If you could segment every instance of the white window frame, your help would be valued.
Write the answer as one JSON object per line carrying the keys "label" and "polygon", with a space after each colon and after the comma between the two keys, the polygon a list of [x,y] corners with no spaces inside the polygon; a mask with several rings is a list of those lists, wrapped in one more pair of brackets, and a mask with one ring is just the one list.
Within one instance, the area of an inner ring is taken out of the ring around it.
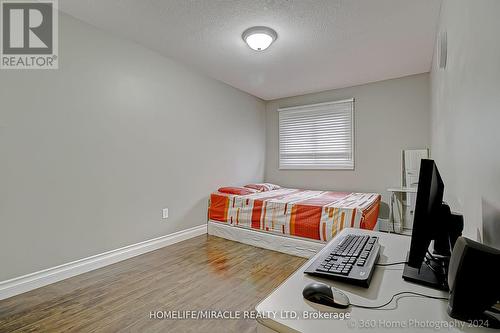
{"label": "white window frame", "polygon": [[[279,170],[354,170],[355,166],[355,120],[354,116],[355,112],[355,101],[354,97],[349,99],[346,99],[328,102],[281,108],[278,108],[278,157]],[[350,117],[351,127],[351,158],[349,161],[349,165],[335,164],[329,165],[293,165],[283,166],[281,162],[281,137],[280,133],[281,123],[279,115],[280,112],[293,111],[300,110],[307,111],[308,109],[312,111],[316,108],[323,108],[326,106],[343,103],[349,103],[350,101],[352,104]]]}

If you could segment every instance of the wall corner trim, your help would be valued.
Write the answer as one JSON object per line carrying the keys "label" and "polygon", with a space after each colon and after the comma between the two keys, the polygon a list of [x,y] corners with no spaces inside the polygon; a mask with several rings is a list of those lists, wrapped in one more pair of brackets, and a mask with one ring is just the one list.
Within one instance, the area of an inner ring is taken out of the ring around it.
{"label": "wall corner trim", "polygon": [[0,282],[0,300],[5,299],[35,289],[87,272],[155,250],[207,233],[207,223],[173,233],[120,248],[64,264]]}

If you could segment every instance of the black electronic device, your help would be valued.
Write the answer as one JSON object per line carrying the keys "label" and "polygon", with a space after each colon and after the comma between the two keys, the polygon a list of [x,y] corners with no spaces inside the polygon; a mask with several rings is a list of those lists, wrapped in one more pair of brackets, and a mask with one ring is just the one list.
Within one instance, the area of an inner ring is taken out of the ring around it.
{"label": "black electronic device", "polygon": [[303,297],[308,300],[312,302],[320,304],[337,308],[347,308],[350,304],[349,299],[344,293],[337,289],[322,283],[312,283],[303,288]]}
{"label": "black electronic device", "polygon": [[500,276],[499,272],[500,262],[500,250],[482,244],[460,236],[457,240],[450,259],[448,275],[448,282],[450,290],[450,295],[448,308],[448,312],[451,317],[468,322],[474,325],[486,326],[492,328],[500,328],[500,322],[499,318],[500,311],[498,306],[500,299]]}
{"label": "black electronic device", "polygon": [[317,258],[305,271],[305,273],[322,277],[329,279],[344,281],[353,284],[359,285],[368,288],[370,283],[374,269],[379,257],[380,246],[378,243],[378,238],[374,236],[364,235],[347,234],[346,236],[337,237],[327,245],[322,255]]}
{"label": "black electronic device", "polygon": [[[422,159],[420,169],[411,242],[406,264],[403,273],[403,278],[408,281],[426,285],[437,289],[448,290],[447,277],[449,258],[452,249],[457,237],[461,234],[463,227],[462,215],[452,214],[449,207],[443,203],[444,184],[434,161],[430,159]],[[429,247],[434,240],[434,253],[430,252]]]}

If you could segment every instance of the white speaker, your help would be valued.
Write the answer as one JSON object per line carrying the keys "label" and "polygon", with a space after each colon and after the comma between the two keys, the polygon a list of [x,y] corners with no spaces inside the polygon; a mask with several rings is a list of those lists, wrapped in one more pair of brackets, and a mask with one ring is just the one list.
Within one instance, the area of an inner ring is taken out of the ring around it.
{"label": "white speaker", "polygon": [[444,69],[446,68],[447,60],[447,35],[446,31],[444,31],[439,34],[438,43],[438,58],[439,68]]}

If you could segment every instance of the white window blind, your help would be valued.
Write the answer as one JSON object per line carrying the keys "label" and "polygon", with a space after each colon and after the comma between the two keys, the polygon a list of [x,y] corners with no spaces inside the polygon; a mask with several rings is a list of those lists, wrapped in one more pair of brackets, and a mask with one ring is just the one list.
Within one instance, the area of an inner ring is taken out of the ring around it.
{"label": "white window blind", "polygon": [[279,115],[279,169],[354,169],[354,99],[340,101],[278,109]]}

